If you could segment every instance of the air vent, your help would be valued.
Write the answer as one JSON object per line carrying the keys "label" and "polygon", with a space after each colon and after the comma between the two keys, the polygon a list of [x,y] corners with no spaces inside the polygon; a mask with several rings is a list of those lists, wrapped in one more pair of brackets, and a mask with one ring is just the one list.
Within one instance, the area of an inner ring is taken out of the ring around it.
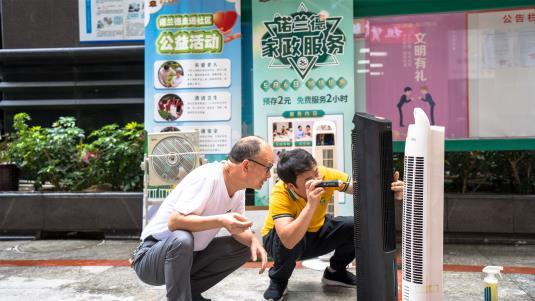
{"label": "air vent", "polygon": [[442,300],[442,265],[443,255],[442,251],[443,229],[443,217],[444,131],[443,127],[430,126],[429,121],[422,110],[417,108],[414,113],[415,119],[415,124],[409,126],[405,147],[404,170],[404,193],[402,231],[402,301]]}
{"label": "air vent", "polygon": [[365,113],[356,113],[353,120],[355,127],[352,133],[352,147],[354,211],[355,225],[355,255],[357,263],[357,300],[363,300],[386,301],[397,300],[397,290],[396,279],[397,275],[395,257],[395,219],[393,194],[390,189],[392,180],[392,143],[391,122]]}

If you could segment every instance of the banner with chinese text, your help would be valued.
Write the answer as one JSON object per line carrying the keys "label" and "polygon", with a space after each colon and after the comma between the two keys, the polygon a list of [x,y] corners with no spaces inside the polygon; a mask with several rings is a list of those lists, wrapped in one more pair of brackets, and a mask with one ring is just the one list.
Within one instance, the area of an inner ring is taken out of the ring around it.
{"label": "banner with chinese text", "polygon": [[468,134],[468,118],[466,49],[466,17],[464,13],[452,13],[448,14],[417,15],[373,18],[356,22],[362,30],[362,35],[365,40],[365,47],[358,50],[365,53],[365,57],[357,62],[357,72],[366,76],[366,112],[392,120],[394,140],[403,140],[406,136],[408,125],[414,123],[413,113],[414,107],[422,107],[427,114],[432,124],[446,126],[446,138],[466,138]]}
{"label": "banner with chinese text", "polygon": [[[354,75],[352,26],[353,1],[349,0],[330,2],[316,0],[298,1],[264,1],[254,0],[252,8],[253,20],[254,133],[265,138],[273,145],[275,155],[297,147],[306,149],[313,154],[320,164],[333,167],[351,174],[350,137],[354,112]],[[268,186],[255,195],[256,205],[264,205],[268,203]],[[351,205],[341,196],[339,213],[351,214]],[[276,173],[270,182],[277,180]]]}
{"label": "banner with chinese text", "polygon": [[224,159],[230,150],[232,144],[241,137],[241,34],[239,1],[231,0],[202,0],[198,1],[146,0],[145,5],[146,14],[145,19],[145,127],[148,132],[156,132],[173,130],[198,131],[200,135],[200,149],[209,161]]}

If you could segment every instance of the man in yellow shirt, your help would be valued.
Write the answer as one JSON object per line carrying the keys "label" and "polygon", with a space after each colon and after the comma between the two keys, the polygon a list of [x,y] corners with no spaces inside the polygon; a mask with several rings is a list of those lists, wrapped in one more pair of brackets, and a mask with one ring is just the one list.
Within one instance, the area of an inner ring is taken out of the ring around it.
{"label": "man in yellow shirt", "polygon": [[[345,269],[355,258],[354,236],[353,232],[354,226],[353,217],[333,217],[326,215],[328,204],[335,190],[351,194],[353,190],[350,176],[340,171],[319,166],[311,154],[300,148],[281,154],[277,166],[277,173],[281,180],[274,187],[270,195],[269,210],[262,232],[264,247],[274,261],[273,267],[269,269],[270,285],[264,293],[264,300],[281,301],[287,293],[287,285],[297,260],[311,258],[326,254],[334,250],[334,254],[330,260],[330,266],[326,268],[322,280],[323,284],[350,287],[356,287],[356,276]],[[402,199],[403,187],[403,182],[399,180],[399,173],[395,172],[392,188],[398,201]],[[330,188],[316,187],[321,181],[340,180],[342,184],[338,187]]]}

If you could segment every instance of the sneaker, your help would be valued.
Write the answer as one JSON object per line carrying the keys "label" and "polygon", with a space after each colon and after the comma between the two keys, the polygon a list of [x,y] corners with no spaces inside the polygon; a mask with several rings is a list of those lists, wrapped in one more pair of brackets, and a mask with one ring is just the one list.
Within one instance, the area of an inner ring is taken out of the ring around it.
{"label": "sneaker", "polygon": [[211,299],[204,298],[203,296],[199,294],[200,295],[194,296],[192,297],[192,301],[211,301]]}
{"label": "sneaker", "polygon": [[264,293],[264,299],[267,301],[280,301],[284,299],[288,292],[287,285],[287,283],[283,284],[281,284],[278,282],[271,280],[270,279],[270,283],[267,289]]}
{"label": "sneaker", "polygon": [[350,272],[344,269],[344,270],[332,272],[329,271],[329,267],[327,267],[324,272],[322,280],[322,283],[326,285],[336,286],[351,287],[356,287],[356,276]]}

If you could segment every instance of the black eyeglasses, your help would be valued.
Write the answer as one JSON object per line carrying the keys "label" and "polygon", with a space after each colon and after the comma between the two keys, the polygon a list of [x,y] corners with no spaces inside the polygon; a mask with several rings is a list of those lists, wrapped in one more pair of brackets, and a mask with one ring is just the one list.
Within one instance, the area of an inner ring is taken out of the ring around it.
{"label": "black eyeglasses", "polygon": [[266,169],[266,173],[269,173],[270,171],[273,166],[274,165],[268,166],[257,161],[252,159],[246,159],[248,160],[262,166]]}

